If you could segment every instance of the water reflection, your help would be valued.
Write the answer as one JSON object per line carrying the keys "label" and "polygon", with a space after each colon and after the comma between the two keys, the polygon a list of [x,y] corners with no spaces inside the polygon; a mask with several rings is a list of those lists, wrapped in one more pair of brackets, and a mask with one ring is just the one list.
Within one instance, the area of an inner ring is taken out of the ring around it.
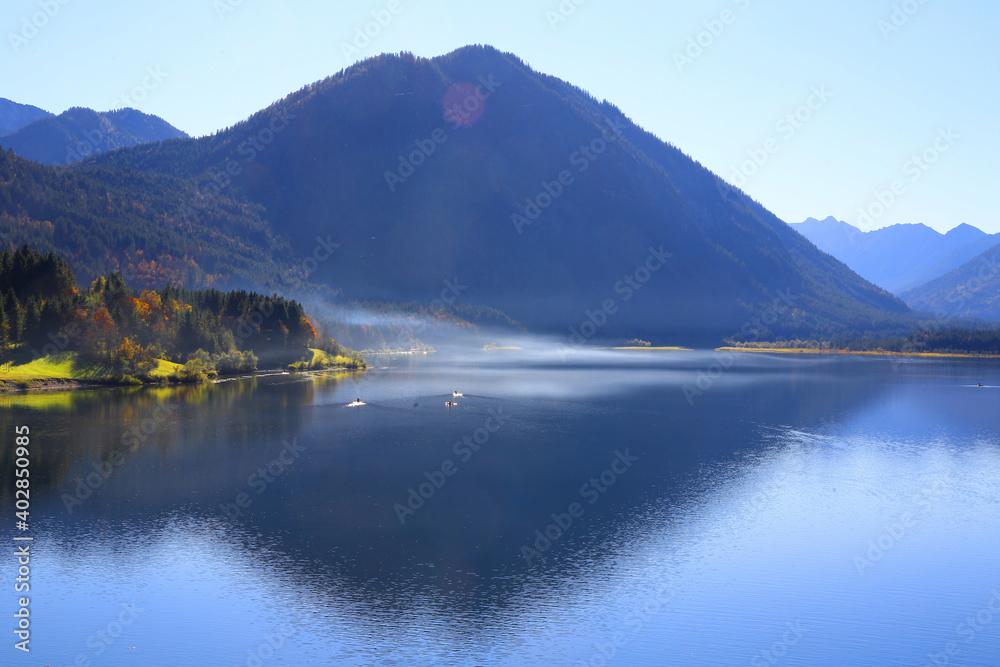
{"label": "water reflection", "polygon": [[[134,664],[135,655],[150,656],[146,664],[174,664],[178,655],[202,664],[239,664],[289,618],[297,631],[279,650],[291,664],[587,664],[613,649],[616,664],[747,664],[799,623],[802,633],[788,649],[783,664],[917,664],[987,599],[1000,521],[1000,466],[994,395],[970,388],[970,378],[998,378],[996,368],[972,362],[910,364],[896,369],[876,360],[744,356],[691,405],[681,387],[696,380],[711,355],[693,353],[656,357],[607,354],[564,365],[556,359],[408,359],[392,368],[353,376],[281,376],[198,387],[94,392],[8,399],[0,419],[5,429],[26,421],[35,428],[39,569],[37,604],[60,630],[47,636],[47,660],[68,664],[124,601],[147,609],[128,629],[127,645],[109,645],[100,659],[107,664]],[[70,514],[63,496],[117,450],[127,458]],[[404,522],[394,508],[442,469],[448,460],[456,469]],[[583,511],[529,564],[523,554],[575,502]],[[599,494],[581,492],[626,450],[636,462]],[[174,406],[134,449],[122,446],[122,436],[166,406]],[[476,450],[458,448],[499,413],[505,420]],[[970,660],[1000,647],[984,635],[964,649]],[[273,465],[294,441],[302,451],[291,465]],[[456,409],[443,406],[454,388],[465,393]],[[343,408],[359,394],[369,403],[362,409]]]}

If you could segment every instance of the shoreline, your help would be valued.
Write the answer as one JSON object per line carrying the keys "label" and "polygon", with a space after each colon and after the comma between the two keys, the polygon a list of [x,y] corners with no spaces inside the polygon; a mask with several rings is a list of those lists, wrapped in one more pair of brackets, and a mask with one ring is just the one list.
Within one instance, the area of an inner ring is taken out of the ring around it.
{"label": "shoreline", "polygon": [[142,378],[116,375],[109,364],[82,360],[77,352],[62,352],[37,358],[25,363],[15,365],[11,362],[0,365],[0,394],[33,391],[183,385],[193,385],[244,378],[315,371],[347,371],[368,369],[368,365],[362,361],[360,367],[355,367],[357,360],[340,355],[335,356],[313,348],[307,348],[313,357],[285,366],[281,365],[219,374],[215,369],[202,371],[188,379],[178,373],[185,368],[177,363],[157,358],[155,367]]}
{"label": "shoreline", "polygon": [[[107,386],[99,383],[93,383],[81,380],[58,378],[33,378],[23,381],[11,380],[0,377],[0,395],[34,391],[50,391],[101,388]],[[21,386],[25,383],[29,386]]]}
{"label": "shoreline", "polygon": [[315,375],[332,371],[345,372],[360,372],[368,369],[341,366],[321,369],[297,370],[281,369],[277,368],[223,375],[200,382],[173,382],[166,380],[158,382],[144,382],[137,384],[108,380],[86,380],[69,378],[37,377],[20,380],[6,379],[0,372],[0,395],[7,395],[32,392],[130,388],[185,386],[193,386],[269,376],[298,374],[305,375]]}
{"label": "shoreline", "polygon": [[1000,359],[1000,354],[972,353],[906,352],[882,351],[842,350],[807,348],[768,348],[746,347],[733,347],[726,346],[717,348],[713,351],[760,353],[783,354],[813,354],[834,356],[839,355],[882,356],[931,358],[971,358]]}
{"label": "shoreline", "polygon": [[616,347],[605,347],[597,348],[595,349],[608,350],[606,349],[625,351],[694,351],[693,348],[682,347],[678,346],[618,346]]}

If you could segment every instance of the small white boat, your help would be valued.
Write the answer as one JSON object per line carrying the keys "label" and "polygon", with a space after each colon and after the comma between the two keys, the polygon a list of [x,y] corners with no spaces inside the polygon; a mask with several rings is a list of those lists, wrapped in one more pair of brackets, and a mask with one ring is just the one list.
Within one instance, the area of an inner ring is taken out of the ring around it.
{"label": "small white boat", "polygon": [[454,390],[452,396],[455,397],[462,397],[465,395],[464,394],[459,392],[456,390]]}
{"label": "small white boat", "polygon": [[346,405],[345,407],[357,407],[367,405],[359,398],[354,401]]}

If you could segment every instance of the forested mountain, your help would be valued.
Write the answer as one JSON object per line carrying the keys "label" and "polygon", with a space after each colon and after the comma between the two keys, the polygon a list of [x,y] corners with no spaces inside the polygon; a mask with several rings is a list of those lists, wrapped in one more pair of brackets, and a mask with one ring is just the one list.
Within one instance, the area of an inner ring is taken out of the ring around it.
{"label": "forested mountain", "polygon": [[42,118],[53,116],[50,112],[41,109],[32,105],[20,104],[4,98],[0,98],[0,136],[14,132],[27,125]]}
{"label": "forested mountain", "polygon": [[926,283],[951,271],[1000,241],[1000,234],[990,235],[970,225],[961,224],[944,234],[922,224],[898,224],[867,232],[829,216],[824,220],[811,219],[790,225],[825,252],[840,260],[863,277],[897,295]]}
{"label": "forested mountain", "polygon": [[[428,302],[457,281],[459,302],[495,306],[535,331],[566,332],[590,318],[602,322],[594,338],[645,335],[664,340],[696,342],[740,333],[785,294],[793,299],[779,317],[765,320],[767,333],[788,337],[900,329],[909,326],[907,306],[822,253],[770,213],[676,149],[638,128],[613,107],[558,79],[534,72],[514,56],[487,47],[468,47],[430,61],[406,54],[375,57],[305,88],[235,126],[209,137],[138,146],[86,160],[77,173],[98,180],[113,174],[145,179],[195,179],[200,194],[186,209],[196,228],[211,228],[206,219],[221,198],[242,203],[265,220],[269,232],[287,239],[294,255],[310,258],[321,239],[340,244],[330,260],[317,263],[308,276],[356,300]],[[606,318],[594,313],[613,299]],[[671,255],[660,264],[651,252]]]}
{"label": "forested mountain", "polygon": [[66,259],[85,282],[114,271],[121,272],[133,287],[157,287],[169,282],[191,287],[256,287],[267,290],[278,289],[280,273],[290,265],[291,251],[287,244],[274,237],[260,207],[222,195],[203,207],[197,219],[184,217],[184,206],[196,197],[195,184],[171,176],[120,169],[57,170],[28,161],[9,151],[0,151],[0,237],[9,249],[26,243],[45,251],[54,251]]}
{"label": "forested mountain", "polygon": [[914,308],[942,313],[948,316],[974,317],[1000,321],[1000,243],[950,272],[928,283],[903,293],[902,297]]}
{"label": "forested mountain", "polygon": [[114,149],[170,139],[187,137],[186,133],[175,128],[161,118],[129,108],[99,113],[90,109],[74,107],[56,116],[50,115],[23,126],[0,138],[0,146],[14,150],[18,155],[45,164],[66,164]]}

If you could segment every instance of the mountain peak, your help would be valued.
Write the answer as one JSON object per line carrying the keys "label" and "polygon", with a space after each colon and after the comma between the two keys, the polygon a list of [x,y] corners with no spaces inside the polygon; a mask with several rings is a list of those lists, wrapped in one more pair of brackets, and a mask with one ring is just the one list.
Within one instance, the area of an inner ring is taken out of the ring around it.
{"label": "mountain peak", "polygon": [[[261,207],[272,230],[300,254],[311,252],[317,238],[332,238],[345,249],[309,275],[354,301],[421,302],[439,295],[443,278],[469,287],[462,303],[498,309],[535,331],[566,332],[599,293],[626,295],[630,306],[599,330],[602,338],[643,330],[679,342],[737,334],[752,311],[791,286],[814,319],[798,315],[779,324],[794,338],[819,321],[831,324],[843,307],[857,315],[850,328],[905,316],[906,306],[821,253],[760,205],[720,190],[718,176],[626,118],[619,110],[565,81],[534,71],[517,57],[486,46],[471,46],[428,60],[402,54],[373,57],[302,89],[229,129],[201,139],[172,142],[169,148],[136,147],[95,159],[104,168],[144,169],[209,183],[213,174],[232,173],[227,197],[247,197],[249,207]],[[630,294],[624,271],[645,270],[646,262],[663,270],[648,287]],[[268,136],[268,146],[251,150],[247,137]],[[192,203],[190,218],[202,219]]]}
{"label": "mountain peak", "polygon": [[852,226],[850,224],[840,220],[833,216],[829,216],[823,219],[819,219],[814,217],[810,217],[800,223],[790,223],[793,227],[799,225],[805,225],[817,228],[839,228],[843,226]]}
{"label": "mountain peak", "polygon": [[0,98],[0,136],[12,133],[40,119],[52,116],[50,112],[31,105],[21,104],[5,98]]}
{"label": "mountain peak", "polygon": [[960,224],[948,231],[944,236],[952,238],[956,237],[970,241],[981,238],[988,235],[983,231],[976,227],[965,223],[960,223]]}

